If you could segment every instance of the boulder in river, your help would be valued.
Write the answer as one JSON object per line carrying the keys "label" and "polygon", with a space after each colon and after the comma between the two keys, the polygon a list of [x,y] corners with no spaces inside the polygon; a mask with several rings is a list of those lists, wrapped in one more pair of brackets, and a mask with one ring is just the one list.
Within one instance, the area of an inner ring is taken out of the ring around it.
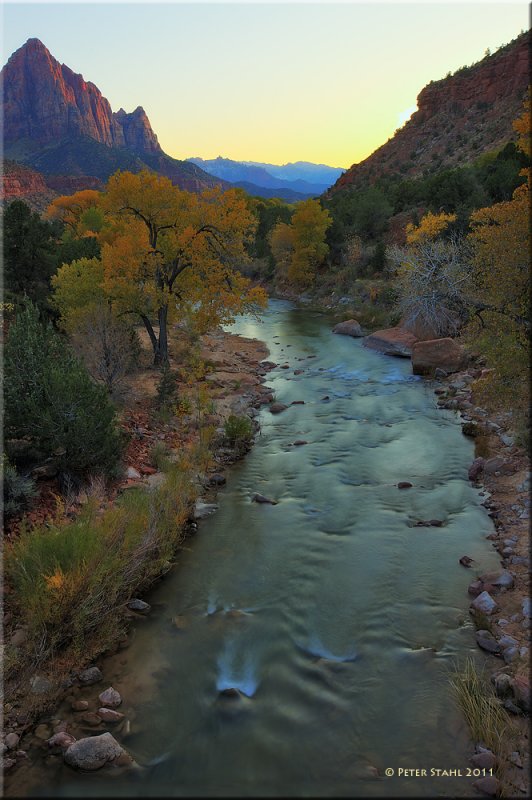
{"label": "boulder in river", "polygon": [[417,341],[417,337],[409,331],[398,326],[387,329],[380,330],[363,338],[363,344],[364,346],[387,355],[410,358],[412,354],[412,348]]}
{"label": "boulder in river", "polygon": [[397,487],[400,489],[405,489],[412,488],[413,484],[411,482],[405,481],[402,481],[398,482]]}
{"label": "boulder in river", "polygon": [[206,503],[200,500],[197,500],[195,506],[193,514],[195,520],[201,520],[206,518],[212,514],[218,509],[218,505],[213,503]]}
{"label": "boulder in river", "polygon": [[140,613],[147,613],[151,610],[151,606],[146,602],[138,598],[134,598],[127,603],[127,607],[131,610]]}
{"label": "boulder in river", "polygon": [[64,753],[64,760],[70,766],[78,769],[92,771],[100,768],[109,763],[116,764],[120,759],[120,763],[133,763],[131,758],[109,732],[100,735],[83,738],[72,744]]}
{"label": "boulder in river", "polygon": [[76,740],[74,736],[63,731],[63,732],[56,733],[49,739],[48,739],[47,743],[50,748],[60,747],[62,749],[66,749],[72,745]]}
{"label": "boulder in river", "polygon": [[485,585],[490,585],[495,588],[499,589],[503,588],[508,589],[512,587],[514,583],[513,575],[505,569],[483,574],[479,579]]}
{"label": "boulder in river", "polygon": [[487,615],[493,614],[497,607],[496,603],[487,591],[482,591],[471,603],[471,608],[475,610],[483,613]]}
{"label": "boulder in river", "polygon": [[289,407],[285,404],[278,402],[274,402],[270,404],[269,409],[272,414],[276,414],[280,413],[288,408]]}
{"label": "boulder in river", "polygon": [[107,707],[99,708],[97,713],[100,718],[105,722],[116,722],[120,721],[124,718],[124,714]]}
{"label": "boulder in river", "polygon": [[339,323],[334,327],[332,332],[336,334],[345,335],[357,338],[363,337],[362,329],[359,322],[355,319],[351,319]]}
{"label": "boulder in river", "polygon": [[274,505],[278,504],[278,501],[269,498],[259,493],[254,493],[252,496],[252,501],[261,504],[269,504]]}
{"label": "boulder in river", "polygon": [[463,367],[465,360],[465,356],[463,348],[455,341],[450,338],[441,338],[424,341],[417,341],[412,347],[412,369],[414,374],[421,375],[433,375],[436,368],[442,368],[449,372],[455,372]]}

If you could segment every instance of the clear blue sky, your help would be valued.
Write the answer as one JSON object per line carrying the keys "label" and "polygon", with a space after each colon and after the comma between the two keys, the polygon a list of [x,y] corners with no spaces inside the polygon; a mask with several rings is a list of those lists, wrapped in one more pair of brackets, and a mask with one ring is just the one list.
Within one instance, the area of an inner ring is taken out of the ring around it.
{"label": "clear blue sky", "polygon": [[3,62],[30,37],[39,37],[57,59],[96,84],[115,110],[143,105],[163,148],[175,158],[224,156],[232,158],[280,163],[301,159],[345,167],[364,158],[388,139],[414,108],[417,95],[426,83],[482,58],[487,47],[494,50],[528,28],[528,3],[339,3],[240,3],[73,3],[65,4],[4,2]]}

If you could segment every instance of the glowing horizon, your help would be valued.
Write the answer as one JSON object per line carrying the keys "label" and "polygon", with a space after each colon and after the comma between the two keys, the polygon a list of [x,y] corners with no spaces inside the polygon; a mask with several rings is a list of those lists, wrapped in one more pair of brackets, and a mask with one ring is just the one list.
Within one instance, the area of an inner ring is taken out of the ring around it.
{"label": "glowing horizon", "polygon": [[176,158],[227,158],[276,164],[304,161],[345,168],[364,159],[391,137],[415,109],[417,95],[430,80],[438,80],[462,66],[482,59],[487,48],[493,52],[528,27],[528,3],[448,4],[364,4],[360,3],[224,4],[74,3],[69,5],[4,3],[3,62],[30,37],[39,38],[55,58],[97,86],[115,111],[143,106],[164,151]]}

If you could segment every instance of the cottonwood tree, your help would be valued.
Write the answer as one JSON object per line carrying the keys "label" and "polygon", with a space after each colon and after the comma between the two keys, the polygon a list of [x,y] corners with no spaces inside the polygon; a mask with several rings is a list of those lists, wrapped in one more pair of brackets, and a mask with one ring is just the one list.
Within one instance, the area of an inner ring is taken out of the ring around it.
{"label": "cottonwood tree", "polygon": [[[152,345],[155,365],[168,363],[168,326],[172,321],[187,320],[198,333],[218,324],[231,321],[234,315],[266,304],[266,296],[262,289],[254,288],[236,268],[248,258],[245,247],[253,235],[256,220],[239,191],[214,189],[199,195],[179,190],[168,179],[146,171],[136,174],[119,172],[111,177],[99,201],[99,208],[105,213],[105,223],[100,230],[102,279],[99,285],[117,315],[135,315],[144,323]],[[61,292],[66,273],[60,270],[55,283],[57,292]]]}
{"label": "cottonwood tree", "polygon": [[278,223],[272,230],[270,237],[271,250],[283,277],[284,275],[288,283],[298,288],[305,288],[309,286],[315,277],[317,268],[322,264],[329,251],[325,238],[326,233],[332,222],[332,218],[329,212],[321,207],[318,200],[307,200],[298,204],[289,225],[283,222]]}

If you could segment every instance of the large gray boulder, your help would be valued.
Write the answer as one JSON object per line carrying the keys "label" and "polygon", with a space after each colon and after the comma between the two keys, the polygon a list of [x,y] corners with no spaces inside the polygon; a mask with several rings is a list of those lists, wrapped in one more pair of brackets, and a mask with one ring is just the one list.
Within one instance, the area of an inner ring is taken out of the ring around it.
{"label": "large gray boulder", "polygon": [[364,335],[361,327],[358,321],[354,319],[350,319],[339,323],[334,327],[332,332],[336,334],[346,335],[357,338],[361,337]]}
{"label": "large gray boulder", "polygon": [[105,764],[115,762],[120,758],[120,763],[127,763],[132,761],[126,752],[111,734],[107,732],[100,735],[83,738],[73,743],[64,753],[64,761],[70,766],[79,769],[92,771],[103,767]]}

